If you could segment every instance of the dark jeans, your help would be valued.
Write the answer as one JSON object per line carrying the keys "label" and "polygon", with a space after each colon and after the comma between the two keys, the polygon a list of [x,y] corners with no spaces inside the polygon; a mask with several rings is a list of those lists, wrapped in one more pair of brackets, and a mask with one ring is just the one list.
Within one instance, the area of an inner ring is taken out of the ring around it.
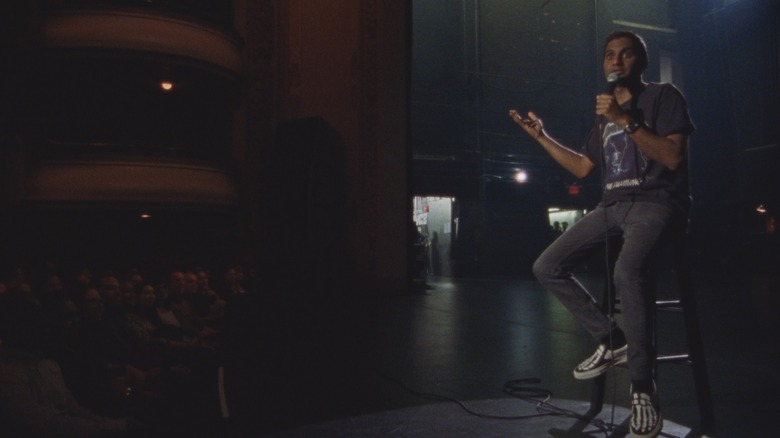
{"label": "dark jeans", "polygon": [[671,206],[650,202],[622,201],[606,207],[598,207],[578,221],[550,245],[534,263],[533,272],[545,288],[554,295],[579,321],[596,340],[605,339],[616,325],[603,311],[591,295],[572,275],[572,269],[611,237],[623,236],[623,243],[615,264],[613,278],[616,294],[621,298],[622,326],[628,345],[628,366],[631,380],[645,380],[653,378],[652,317],[654,295],[650,287],[652,256],[665,234],[668,225],[681,213]]}

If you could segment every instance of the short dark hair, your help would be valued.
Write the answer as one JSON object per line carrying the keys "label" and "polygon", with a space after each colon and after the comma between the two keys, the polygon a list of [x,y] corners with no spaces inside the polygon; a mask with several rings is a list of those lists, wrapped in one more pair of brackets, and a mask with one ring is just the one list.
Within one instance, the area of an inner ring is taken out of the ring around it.
{"label": "short dark hair", "polygon": [[606,51],[606,47],[610,41],[620,38],[628,38],[632,40],[632,45],[640,61],[640,71],[644,71],[647,67],[649,62],[646,43],[642,37],[635,33],[627,30],[620,30],[610,33],[606,38],[604,44],[603,51]]}

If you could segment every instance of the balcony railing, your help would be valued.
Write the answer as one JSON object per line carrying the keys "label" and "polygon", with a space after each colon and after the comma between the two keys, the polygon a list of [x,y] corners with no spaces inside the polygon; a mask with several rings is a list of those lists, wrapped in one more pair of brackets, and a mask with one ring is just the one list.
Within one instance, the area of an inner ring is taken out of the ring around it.
{"label": "balcony railing", "polygon": [[179,16],[185,16],[207,21],[229,30],[232,26],[233,14],[233,0],[44,0],[42,4],[44,12],[56,12],[73,9],[122,9],[153,10],[157,13],[171,14]]}

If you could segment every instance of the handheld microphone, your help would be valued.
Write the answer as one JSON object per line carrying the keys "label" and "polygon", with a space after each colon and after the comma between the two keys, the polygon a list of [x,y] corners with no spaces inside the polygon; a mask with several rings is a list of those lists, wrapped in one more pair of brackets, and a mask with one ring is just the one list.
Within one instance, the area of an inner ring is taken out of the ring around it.
{"label": "handheld microphone", "polygon": [[[606,89],[604,93],[612,95],[618,83],[620,76],[619,72],[613,72],[608,75],[606,79],[607,83]],[[603,117],[599,117],[598,126],[599,131],[601,131],[603,127],[602,124]]]}
{"label": "handheld microphone", "polygon": [[615,88],[617,84],[620,77],[620,74],[617,72],[611,72],[607,77],[606,82],[607,80],[607,85],[606,92],[609,94],[613,94]]}

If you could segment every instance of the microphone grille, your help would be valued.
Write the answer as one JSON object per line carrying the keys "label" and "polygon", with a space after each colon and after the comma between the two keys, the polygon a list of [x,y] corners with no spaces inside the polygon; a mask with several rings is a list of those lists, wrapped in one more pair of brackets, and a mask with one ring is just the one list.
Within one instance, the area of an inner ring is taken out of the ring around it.
{"label": "microphone grille", "polygon": [[616,82],[619,78],[620,76],[618,72],[613,72],[609,74],[606,80],[609,84]]}

